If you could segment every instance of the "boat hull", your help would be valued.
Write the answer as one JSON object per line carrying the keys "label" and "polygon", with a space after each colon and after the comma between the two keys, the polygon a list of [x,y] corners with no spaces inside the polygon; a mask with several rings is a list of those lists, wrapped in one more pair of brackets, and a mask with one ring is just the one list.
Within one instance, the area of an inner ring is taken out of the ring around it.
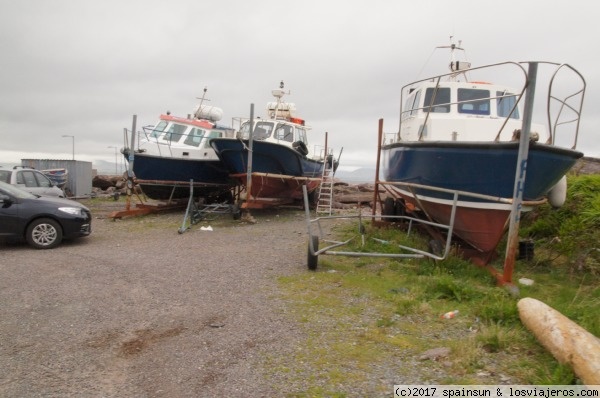
{"label": "boat hull", "polygon": [[227,192],[235,185],[235,181],[229,175],[228,171],[219,160],[203,160],[181,159],[150,155],[143,153],[134,153],[133,172],[144,193],[149,197],[157,200],[189,198],[190,194],[190,183],[192,180],[194,184],[193,197],[217,197]]}
{"label": "boat hull", "polygon": [[[254,198],[268,198],[296,200],[302,199],[302,186],[306,185],[309,194],[318,188],[323,171],[324,163],[307,158],[301,155],[296,151],[288,147],[269,142],[254,141],[251,170],[252,174],[250,192]],[[211,145],[223,163],[234,177],[243,185],[247,186],[248,158],[249,141],[245,140],[221,139],[212,139]]]}
{"label": "boat hull", "polygon": [[[382,147],[383,162],[382,177],[383,182],[399,182],[419,184],[444,189],[484,195],[505,200],[459,195],[456,207],[453,234],[484,254],[494,251],[505,233],[512,206],[507,200],[512,200],[519,146],[519,142],[494,143],[423,142],[394,143]],[[523,197],[523,201],[536,201],[543,197],[568,171],[583,154],[577,151],[532,143],[529,149]],[[453,197],[449,192],[417,188],[411,190],[392,184],[393,189],[408,202],[423,210],[433,219],[441,224],[450,225]]]}

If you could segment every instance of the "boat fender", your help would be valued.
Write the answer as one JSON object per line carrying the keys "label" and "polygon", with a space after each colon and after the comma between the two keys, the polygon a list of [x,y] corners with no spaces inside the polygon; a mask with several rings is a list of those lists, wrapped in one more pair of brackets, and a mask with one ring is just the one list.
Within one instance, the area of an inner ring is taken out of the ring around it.
{"label": "boat fender", "polygon": [[302,155],[304,156],[308,155],[308,150],[304,142],[301,141],[297,141],[292,143],[292,147],[298,152]]}
{"label": "boat fender", "polygon": [[548,201],[552,207],[557,208],[561,207],[565,203],[566,199],[567,189],[567,180],[566,176],[563,176],[550,190],[547,195]]}

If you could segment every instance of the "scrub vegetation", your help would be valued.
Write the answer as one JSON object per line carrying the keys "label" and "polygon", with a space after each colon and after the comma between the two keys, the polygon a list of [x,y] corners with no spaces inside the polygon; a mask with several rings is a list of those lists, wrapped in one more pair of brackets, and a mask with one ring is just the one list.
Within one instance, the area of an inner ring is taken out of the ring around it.
{"label": "scrub vegetation", "polygon": [[[279,278],[292,317],[304,324],[308,336],[305,346],[285,362],[273,360],[272,366],[290,372],[290,378],[304,379],[305,391],[293,396],[348,396],[346,386],[361,383],[377,374],[380,380],[373,380],[373,391],[389,392],[390,383],[483,384],[570,384],[579,382],[569,366],[560,364],[542,347],[520,321],[517,309],[518,298],[530,297],[540,300],[559,311],[596,336],[600,336],[600,176],[570,176],[567,203],[559,210],[545,205],[523,216],[520,233],[522,239],[531,239],[535,248],[534,258],[517,260],[512,280],[519,289],[518,297],[498,285],[489,271],[455,256],[440,262],[424,259],[399,259],[364,257],[320,256],[317,271]],[[397,251],[397,244],[426,248],[428,238],[392,228],[376,228],[367,224],[368,236],[374,236],[389,243],[369,240],[362,246],[359,238],[348,250]],[[334,229],[334,236],[348,238],[354,234],[355,225],[343,224]],[[492,265],[501,270],[504,254],[500,246],[500,258]],[[441,315],[454,310],[459,312],[448,320]],[[520,278],[534,280],[532,285],[518,284]],[[438,355],[428,354],[430,349],[442,349]]]}

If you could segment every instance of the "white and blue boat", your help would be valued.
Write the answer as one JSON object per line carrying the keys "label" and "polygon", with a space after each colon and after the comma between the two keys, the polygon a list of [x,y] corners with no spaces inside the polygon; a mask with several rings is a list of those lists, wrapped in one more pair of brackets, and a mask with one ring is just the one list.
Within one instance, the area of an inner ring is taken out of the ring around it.
{"label": "white and blue boat", "polygon": [[[399,131],[381,142],[381,183],[387,183],[397,199],[389,213],[405,208],[422,210],[429,219],[445,225],[453,224],[454,235],[476,250],[475,261],[489,263],[508,227],[518,166],[525,177],[521,190],[524,211],[542,202],[550,195],[551,203],[558,205],[564,201],[566,174],[583,154],[576,147],[581,111],[585,89],[585,81],[578,71],[569,65],[550,62],[506,62],[478,67],[453,59],[448,73],[410,83],[402,88]],[[518,165],[519,153],[524,150],[520,137],[522,130],[528,138],[524,164]],[[452,219],[453,195],[450,191],[459,192],[454,221]],[[547,123],[531,123],[535,116],[540,116]],[[520,82],[516,87],[503,81]],[[543,102],[539,108],[534,98]],[[462,48],[452,45],[453,52]],[[413,186],[394,183],[409,183]]]}
{"label": "white and blue boat", "polygon": [[[156,125],[143,128],[143,133],[138,134],[137,145],[133,155],[133,172],[136,182],[150,199],[163,200],[188,198],[190,194],[190,184],[194,183],[193,196],[214,200],[231,199],[231,192],[236,183],[210,146],[210,139],[225,137],[234,137],[235,133],[232,128],[217,125],[217,121],[221,120],[223,112],[220,108],[201,104],[196,107],[193,114],[186,117],[173,116],[169,112],[161,115]],[[122,150],[126,159],[129,160],[129,147]]]}
{"label": "white and blue boat", "polygon": [[301,201],[303,197],[302,186],[306,185],[309,196],[313,196],[321,182],[326,161],[334,165],[333,157],[326,147],[309,145],[308,134],[310,127],[306,125],[305,120],[295,116],[295,104],[282,101],[285,93],[282,81],[279,88],[271,91],[276,100],[267,104],[267,118],[239,119],[240,127],[236,138],[215,138],[209,142],[232,176],[243,186],[246,192],[246,200],[241,206],[258,208]]}

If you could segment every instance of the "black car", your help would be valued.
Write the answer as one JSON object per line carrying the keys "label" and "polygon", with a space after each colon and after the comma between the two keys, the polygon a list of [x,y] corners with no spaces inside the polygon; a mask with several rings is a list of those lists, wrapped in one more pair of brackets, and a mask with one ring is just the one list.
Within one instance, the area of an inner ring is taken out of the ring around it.
{"label": "black car", "polygon": [[0,237],[25,239],[30,245],[38,249],[48,249],[53,248],[60,244],[62,240],[86,236],[91,233],[91,214],[88,208],[77,202],[66,199],[35,195],[0,181]]}

